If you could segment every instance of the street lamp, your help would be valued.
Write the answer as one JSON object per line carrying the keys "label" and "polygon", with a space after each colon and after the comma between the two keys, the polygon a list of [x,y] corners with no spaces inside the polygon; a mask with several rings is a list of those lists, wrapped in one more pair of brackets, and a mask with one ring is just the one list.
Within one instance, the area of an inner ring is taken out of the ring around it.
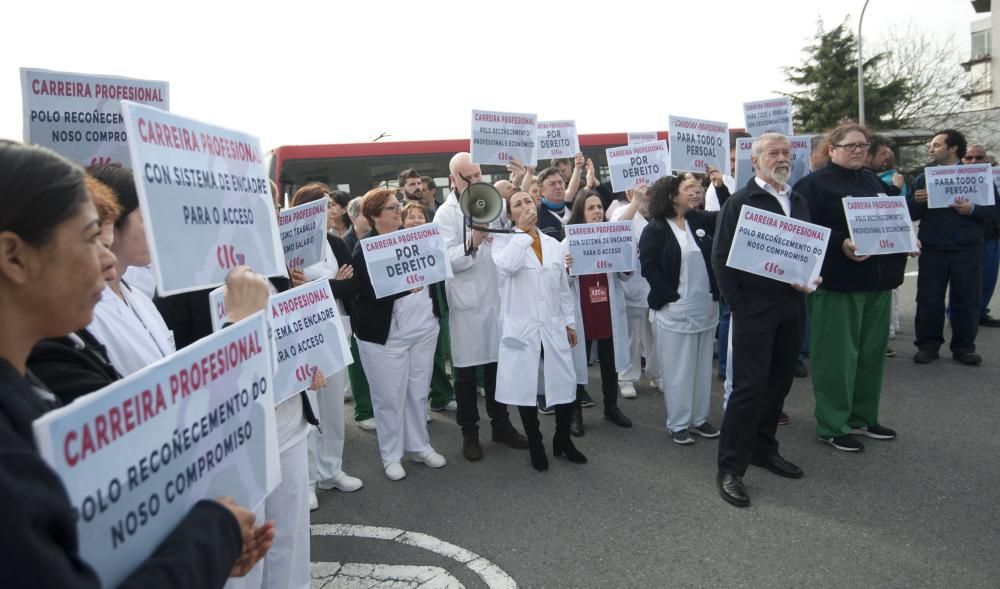
{"label": "street lamp", "polygon": [[862,127],[865,126],[864,88],[863,65],[862,36],[862,26],[864,14],[870,0],[865,0],[859,20],[857,40],[858,50],[858,90],[859,112],[859,123]]}

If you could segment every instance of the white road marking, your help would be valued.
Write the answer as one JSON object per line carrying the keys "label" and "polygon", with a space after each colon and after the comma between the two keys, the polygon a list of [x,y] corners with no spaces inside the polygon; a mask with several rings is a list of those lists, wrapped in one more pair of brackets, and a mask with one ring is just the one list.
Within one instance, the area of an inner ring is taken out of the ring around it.
{"label": "white road marking", "polygon": [[370,589],[374,587],[382,588],[417,589],[464,589],[464,585],[457,579],[441,567],[355,563],[317,562],[311,564],[311,589]]}
{"label": "white road marking", "polygon": [[[490,561],[468,550],[426,534],[393,528],[344,524],[316,524],[311,526],[311,533],[315,536],[340,536],[392,541],[430,551],[434,553],[454,560],[464,565],[479,576],[490,589],[516,589],[517,584],[507,573]],[[350,563],[374,567],[373,574],[385,575],[389,580],[397,578],[383,570],[391,565]],[[407,585],[403,584],[399,587],[425,587],[422,585]],[[325,564],[340,567],[335,563],[315,563],[313,571],[316,565]],[[452,587],[457,585],[432,585],[436,587]],[[423,569],[437,567],[406,567]]]}

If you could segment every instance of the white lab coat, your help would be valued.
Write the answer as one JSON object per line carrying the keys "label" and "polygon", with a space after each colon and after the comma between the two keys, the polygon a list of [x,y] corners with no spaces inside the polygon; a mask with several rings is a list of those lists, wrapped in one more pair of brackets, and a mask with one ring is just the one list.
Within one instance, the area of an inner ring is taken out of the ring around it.
{"label": "white lab coat", "polygon": [[537,374],[541,354],[544,350],[543,366],[545,401],[548,406],[570,403],[576,399],[576,374],[565,328],[577,326],[572,298],[565,270],[563,249],[559,242],[539,232],[542,246],[542,263],[532,249],[532,236],[522,233],[501,236],[494,241],[492,253],[499,277],[501,338],[499,352],[496,400],[507,405],[534,406],[538,390],[536,379],[528,376]]}
{"label": "white lab coat", "polygon": [[107,285],[102,292],[101,299],[95,308],[92,323],[86,328],[106,347],[110,361],[123,377],[132,374],[169,355],[176,350],[172,331],[168,329],[159,312],[151,300],[139,290],[135,290],[122,283],[120,289],[124,299],[120,298]]}
{"label": "white lab coat", "polygon": [[[463,240],[464,217],[459,206],[456,195],[453,191],[435,213],[434,222],[438,224],[447,245],[448,255],[454,276],[445,283],[448,305],[452,362],[455,367],[466,367],[492,363],[498,360],[500,336],[500,303],[497,272],[492,253],[495,239],[493,234],[488,234],[474,254],[466,256]],[[473,231],[467,228],[466,234],[470,239]]]}
{"label": "white lab coat", "polygon": [[[630,365],[628,322],[625,300],[621,291],[621,283],[630,279],[634,274],[630,275],[622,273],[606,273],[611,316],[612,335],[614,347],[615,367],[617,372],[625,372]],[[577,335],[580,344],[572,348],[577,383],[585,385],[589,383],[589,373],[587,361],[587,352],[585,344],[587,337],[585,331],[580,298],[579,276],[570,276],[569,281],[571,296],[573,297]],[[563,256],[569,253],[568,240],[563,240]]]}

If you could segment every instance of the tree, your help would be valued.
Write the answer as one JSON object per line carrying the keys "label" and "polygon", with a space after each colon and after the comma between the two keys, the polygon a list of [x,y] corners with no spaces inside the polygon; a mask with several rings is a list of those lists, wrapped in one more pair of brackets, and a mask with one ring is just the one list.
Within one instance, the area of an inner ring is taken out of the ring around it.
{"label": "tree", "polygon": [[[785,68],[786,80],[801,89],[787,94],[793,105],[796,131],[802,133],[827,131],[844,119],[858,117],[857,84],[857,39],[844,23],[825,33],[821,21],[813,43],[805,48],[806,58],[803,65]],[[904,77],[887,77],[890,71],[877,68],[890,55],[881,51],[864,61],[866,125],[873,129],[902,127],[904,121],[895,117],[900,110],[899,105],[909,93],[908,80]]]}

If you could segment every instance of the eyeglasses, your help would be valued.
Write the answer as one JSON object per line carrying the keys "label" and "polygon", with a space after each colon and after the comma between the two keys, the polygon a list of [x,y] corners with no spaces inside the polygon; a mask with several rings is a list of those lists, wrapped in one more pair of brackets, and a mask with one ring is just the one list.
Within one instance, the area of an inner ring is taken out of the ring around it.
{"label": "eyeglasses", "polygon": [[869,149],[871,143],[853,143],[849,144],[833,144],[834,147],[838,147],[850,152],[855,152]]}
{"label": "eyeglasses", "polygon": [[381,209],[384,211],[392,211],[396,212],[400,211],[402,207],[399,203],[393,204],[395,205],[384,207]]}

